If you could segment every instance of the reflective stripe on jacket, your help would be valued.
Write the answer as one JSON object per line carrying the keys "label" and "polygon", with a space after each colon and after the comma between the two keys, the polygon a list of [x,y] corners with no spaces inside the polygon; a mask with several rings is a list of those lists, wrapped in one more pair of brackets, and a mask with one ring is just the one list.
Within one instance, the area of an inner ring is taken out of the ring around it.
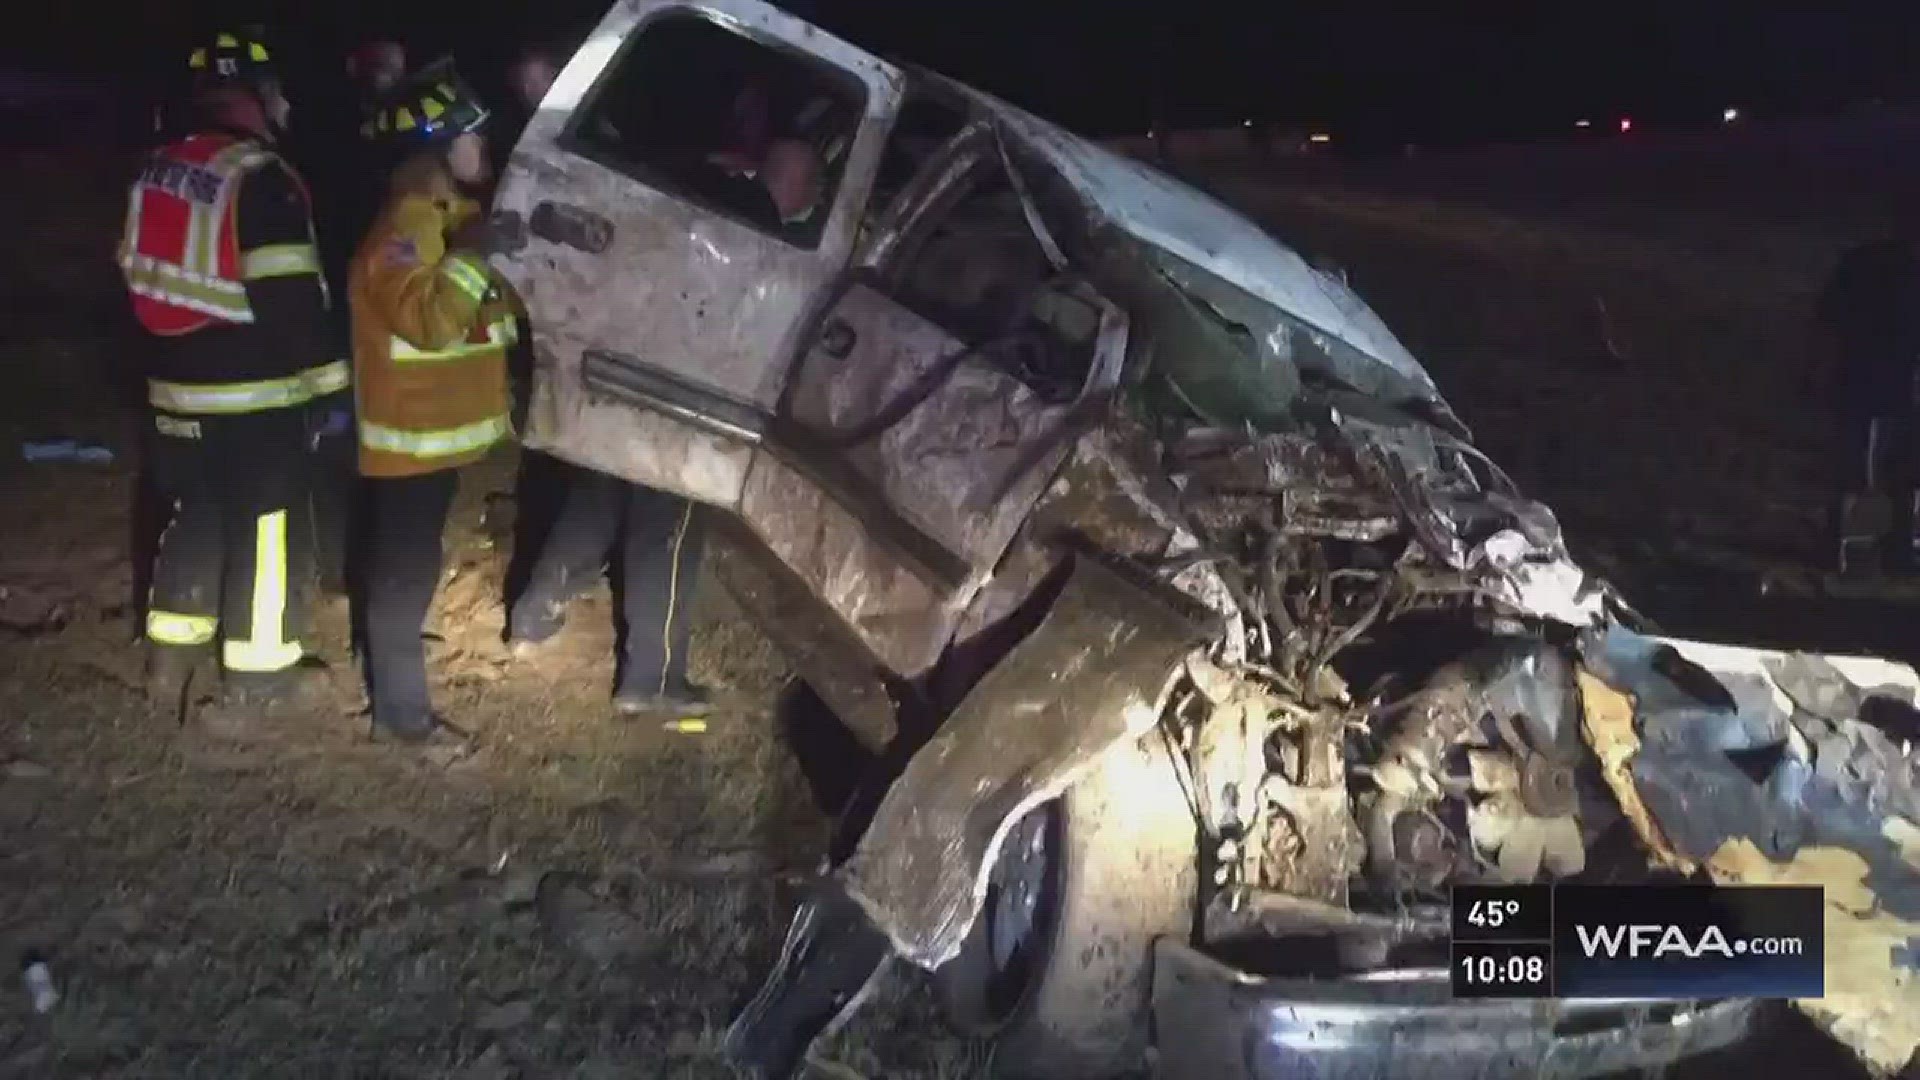
{"label": "reflective stripe on jacket", "polygon": [[255,320],[244,289],[246,281],[320,271],[314,244],[276,244],[245,252],[240,251],[236,215],[239,193],[247,172],[270,165],[287,166],[272,151],[239,136],[214,132],[189,135],[150,156],[132,187],[118,261],[134,303],[136,318],[152,333],[171,337],[219,324],[247,324]]}
{"label": "reflective stripe on jacket", "polygon": [[445,236],[481,209],[453,192],[450,180],[437,174],[426,188],[396,196],[380,214],[353,260],[349,278],[354,350],[354,382],[358,405],[359,463],[362,474],[381,478],[414,475],[468,464],[511,435],[506,350],[515,337],[511,304],[484,264],[472,256],[446,251]]}
{"label": "reflective stripe on jacket", "polygon": [[338,361],[314,367],[285,378],[218,384],[192,384],[149,380],[149,402],[154,408],[177,414],[229,414],[253,412],[304,405],[314,399],[346,390],[350,379],[350,369],[347,361]]}

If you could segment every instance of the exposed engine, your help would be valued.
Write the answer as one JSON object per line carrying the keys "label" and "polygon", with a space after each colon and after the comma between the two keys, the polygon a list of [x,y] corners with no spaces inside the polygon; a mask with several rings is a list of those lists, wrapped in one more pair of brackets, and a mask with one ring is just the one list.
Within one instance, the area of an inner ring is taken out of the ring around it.
{"label": "exposed engine", "polygon": [[1619,819],[1582,739],[1574,670],[1566,651],[1579,627],[1599,619],[1612,600],[1571,565],[1550,511],[1519,496],[1509,481],[1466,443],[1426,423],[1364,421],[1335,413],[1311,432],[1250,439],[1239,433],[1196,431],[1171,444],[1168,466],[1196,544],[1183,558],[1211,567],[1226,595],[1230,630],[1203,656],[1191,657],[1169,710],[1169,729],[1190,768],[1195,805],[1209,841],[1209,936],[1230,939],[1244,928],[1264,936],[1375,928],[1436,912],[1450,883],[1555,880],[1595,870],[1594,844]]}

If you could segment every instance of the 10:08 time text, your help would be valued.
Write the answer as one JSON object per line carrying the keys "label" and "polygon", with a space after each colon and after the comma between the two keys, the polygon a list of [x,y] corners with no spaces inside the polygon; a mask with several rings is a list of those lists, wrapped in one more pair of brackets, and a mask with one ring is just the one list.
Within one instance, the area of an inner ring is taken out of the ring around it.
{"label": "10:08 time text", "polygon": [[1544,942],[1537,943],[1457,942],[1454,947],[1451,978],[1454,994],[1461,997],[1543,997],[1551,994],[1551,946]]}

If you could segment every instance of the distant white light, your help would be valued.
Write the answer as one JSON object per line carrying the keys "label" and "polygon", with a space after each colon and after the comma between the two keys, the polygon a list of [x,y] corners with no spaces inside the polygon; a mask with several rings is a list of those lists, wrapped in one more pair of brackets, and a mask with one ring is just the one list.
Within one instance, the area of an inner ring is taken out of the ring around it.
{"label": "distant white light", "polygon": [[1309,136],[1309,142],[1320,144],[1331,143],[1331,135],[1324,133],[1314,133]]}
{"label": "distant white light", "polygon": [[1253,127],[1253,120],[1249,119],[1243,120],[1243,126],[1249,128]]}
{"label": "distant white light", "polygon": [[1623,134],[1631,131],[1633,127],[1633,121],[1629,118],[1622,117],[1619,122],[1619,129]]}
{"label": "distant white light", "polygon": [[1740,112],[1738,108],[1728,107],[1723,112],[1723,122],[1730,123],[1736,122],[1740,117]]}
{"label": "distant white light", "polygon": [[1588,119],[1581,119],[1576,121],[1575,126],[1583,129],[1592,127],[1592,121]]}

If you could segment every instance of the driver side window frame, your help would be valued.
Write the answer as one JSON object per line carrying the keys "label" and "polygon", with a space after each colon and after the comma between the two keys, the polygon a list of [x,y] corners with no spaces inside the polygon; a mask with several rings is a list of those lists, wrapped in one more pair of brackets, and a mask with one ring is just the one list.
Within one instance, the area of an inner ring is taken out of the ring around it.
{"label": "driver side window frame", "polygon": [[[822,55],[805,50],[779,36],[728,23],[702,7],[674,5],[647,12],[631,28],[569,116],[553,143],[563,152],[583,158],[672,199],[800,251],[821,251],[836,219],[845,212],[852,145],[874,110],[873,94],[860,75]],[[782,58],[807,67],[823,81],[835,83],[840,96],[850,95],[852,127],[845,133],[848,149],[823,176],[823,188],[813,225],[802,239],[789,232],[772,229],[704,194],[636,154],[607,145],[621,136],[604,141],[584,133],[591,125],[604,122],[601,107],[611,89],[636,76],[628,66],[643,38],[666,22],[695,19],[716,32],[732,35],[743,43],[778,53]]]}

